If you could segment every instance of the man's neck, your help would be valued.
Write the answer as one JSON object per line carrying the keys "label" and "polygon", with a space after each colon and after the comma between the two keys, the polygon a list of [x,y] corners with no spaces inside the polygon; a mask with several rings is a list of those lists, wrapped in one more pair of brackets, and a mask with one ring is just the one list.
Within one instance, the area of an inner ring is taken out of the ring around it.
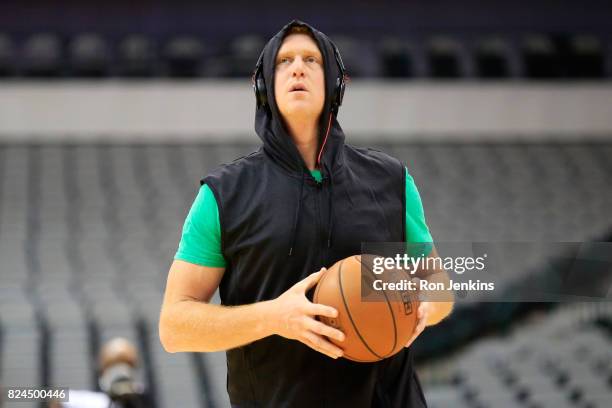
{"label": "man's neck", "polygon": [[293,120],[295,121],[287,121],[287,127],[292,138],[297,148],[309,170],[314,170],[316,167],[316,159],[318,143],[318,121],[307,120],[303,121]]}

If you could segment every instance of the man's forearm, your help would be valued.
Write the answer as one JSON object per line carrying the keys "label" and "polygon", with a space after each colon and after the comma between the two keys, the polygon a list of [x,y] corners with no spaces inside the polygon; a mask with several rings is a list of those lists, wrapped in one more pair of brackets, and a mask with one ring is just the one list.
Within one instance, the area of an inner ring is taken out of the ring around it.
{"label": "man's forearm", "polygon": [[271,335],[275,333],[272,323],[271,315],[273,308],[270,301],[262,302],[241,306],[229,307],[192,300],[185,300],[168,306],[161,312],[159,327],[161,341],[167,352],[209,352],[225,350],[241,346]]}

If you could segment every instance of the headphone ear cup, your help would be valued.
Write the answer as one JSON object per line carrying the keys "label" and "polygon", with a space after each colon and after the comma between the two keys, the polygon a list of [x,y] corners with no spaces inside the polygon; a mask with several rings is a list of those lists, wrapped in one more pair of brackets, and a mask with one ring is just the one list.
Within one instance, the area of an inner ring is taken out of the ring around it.
{"label": "headphone ear cup", "polygon": [[344,96],[345,84],[341,77],[337,77],[336,84],[332,101],[333,101],[332,106],[332,108],[335,114],[337,114],[342,103],[343,97]]}
{"label": "headphone ear cup", "polygon": [[345,90],[345,83],[344,78],[338,78],[337,82],[338,82],[337,88],[338,96],[338,106],[341,106],[342,104],[344,94]]}
{"label": "headphone ear cup", "polygon": [[255,83],[255,91],[257,103],[258,108],[259,107],[267,107],[267,92],[264,80],[259,74],[256,78]]}

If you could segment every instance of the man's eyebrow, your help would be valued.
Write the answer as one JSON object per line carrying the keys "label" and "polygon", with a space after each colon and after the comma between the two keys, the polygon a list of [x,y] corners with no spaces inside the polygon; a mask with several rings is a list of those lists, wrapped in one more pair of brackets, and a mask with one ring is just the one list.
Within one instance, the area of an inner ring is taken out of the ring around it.
{"label": "man's eyebrow", "polygon": [[277,58],[278,58],[299,53],[300,54],[313,54],[317,56],[322,57],[322,56],[321,52],[317,49],[318,50],[310,49],[302,49],[298,50],[288,50],[280,52],[277,54]]}

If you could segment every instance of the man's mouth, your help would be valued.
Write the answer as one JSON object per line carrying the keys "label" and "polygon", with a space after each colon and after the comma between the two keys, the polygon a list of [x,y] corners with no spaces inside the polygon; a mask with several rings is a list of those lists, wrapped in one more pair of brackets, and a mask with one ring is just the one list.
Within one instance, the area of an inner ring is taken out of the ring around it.
{"label": "man's mouth", "polygon": [[306,92],[307,90],[305,86],[301,84],[295,84],[290,88],[290,92]]}

